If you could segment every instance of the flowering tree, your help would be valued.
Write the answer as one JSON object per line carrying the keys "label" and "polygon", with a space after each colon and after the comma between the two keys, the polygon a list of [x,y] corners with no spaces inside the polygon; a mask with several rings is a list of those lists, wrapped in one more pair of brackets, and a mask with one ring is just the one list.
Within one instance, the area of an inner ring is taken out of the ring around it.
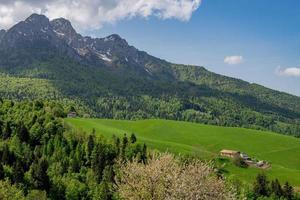
{"label": "flowering tree", "polygon": [[224,181],[216,178],[212,173],[212,169],[206,164],[199,161],[192,161],[187,164],[183,164],[176,160],[172,154],[163,154],[162,155],[151,158],[146,165],[138,162],[134,161],[121,165],[120,173],[116,179],[116,186],[121,198],[132,200],[184,200],[213,200],[234,199],[234,195],[227,191],[224,184]]}

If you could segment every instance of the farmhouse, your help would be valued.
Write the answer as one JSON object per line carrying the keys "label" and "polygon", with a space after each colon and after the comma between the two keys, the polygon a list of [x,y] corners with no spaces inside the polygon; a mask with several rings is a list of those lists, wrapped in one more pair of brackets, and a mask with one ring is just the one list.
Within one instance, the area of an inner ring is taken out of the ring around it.
{"label": "farmhouse", "polygon": [[220,150],[220,155],[226,157],[235,158],[240,156],[240,152],[239,151],[229,150],[222,150],[221,152]]}
{"label": "farmhouse", "polygon": [[69,118],[73,118],[77,117],[77,113],[75,112],[72,112],[68,113],[67,117]]}

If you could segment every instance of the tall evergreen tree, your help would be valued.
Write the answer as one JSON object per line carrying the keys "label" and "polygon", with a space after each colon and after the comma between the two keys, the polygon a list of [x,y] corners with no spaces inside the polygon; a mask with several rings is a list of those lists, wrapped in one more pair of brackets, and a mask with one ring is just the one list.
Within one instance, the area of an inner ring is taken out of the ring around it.
{"label": "tall evergreen tree", "polygon": [[91,162],[91,158],[92,152],[94,148],[95,143],[94,139],[94,135],[89,135],[86,148],[86,159],[88,164],[92,163]]}
{"label": "tall evergreen tree", "polygon": [[6,122],[4,128],[2,135],[2,137],[4,140],[9,138],[10,137],[11,137],[12,132],[11,123],[10,122]]}
{"label": "tall evergreen tree", "polygon": [[279,179],[275,179],[275,182],[274,179],[271,183],[271,192],[276,195],[276,197],[280,198],[283,194],[282,188],[278,180]]}
{"label": "tall evergreen tree", "polygon": [[5,173],[4,174],[4,169],[2,163],[0,163],[0,180],[4,179]]}
{"label": "tall evergreen tree", "polygon": [[25,126],[24,123],[20,122],[17,127],[17,135],[22,142],[28,142],[30,137],[29,135],[29,131],[28,130]]}
{"label": "tall evergreen tree", "polygon": [[116,135],[113,135],[113,139],[115,146],[117,155],[120,156],[121,149],[121,145],[120,138],[115,136]]}
{"label": "tall evergreen tree", "polygon": [[2,151],[2,156],[1,161],[5,164],[13,164],[15,160],[15,158],[14,153],[10,152],[8,144],[5,143],[3,146]]}
{"label": "tall evergreen tree", "polygon": [[98,144],[94,147],[94,149],[92,155],[92,168],[95,174],[97,182],[100,183],[102,179],[103,169],[104,171],[105,165],[105,158],[104,147],[102,145]]}
{"label": "tall evergreen tree", "polygon": [[263,173],[261,173],[257,175],[256,180],[254,184],[254,192],[256,196],[268,196],[269,194],[269,190],[268,185],[269,183],[265,174]]}
{"label": "tall evergreen tree", "polygon": [[22,163],[17,158],[17,160],[14,165],[13,168],[13,182],[16,183],[22,183],[23,181],[24,175],[24,171]]}
{"label": "tall evergreen tree", "polygon": [[134,133],[132,133],[130,137],[130,141],[133,145],[137,140],[137,139]]}
{"label": "tall evergreen tree", "polygon": [[288,200],[292,200],[294,196],[294,191],[292,186],[288,184],[290,183],[286,182],[283,187],[283,196]]}
{"label": "tall evergreen tree", "polygon": [[129,142],[126,134],[124,134],[122,141],[121,158],[124,160],[126,159],[126,150],[128,143]]}
{"label": "tall evergreen tree", "polygon": [[147,145],[144,143],[141,155],[141,160],[145,165],[147,162]]}
{"label": "tall evergreen tree", "polygon": [[30,174],[32,179],[31,181],[34,187],[35,188],[48,191],[50,187],[50,183],[49,178],[47,173],[48,167],[48,162],[43,158],[42,158],[37,161],[34,162],[31,167]]}

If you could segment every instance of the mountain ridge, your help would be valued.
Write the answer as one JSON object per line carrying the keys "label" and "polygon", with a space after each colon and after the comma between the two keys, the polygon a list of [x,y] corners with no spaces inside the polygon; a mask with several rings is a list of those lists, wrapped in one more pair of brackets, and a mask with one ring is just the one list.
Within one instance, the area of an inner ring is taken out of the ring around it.
{"label": "mountain ridge", "polygon": [[[0,93],[11,98],[38,98],[44,94],[38,94],[34,96],[25,93],[20,97],[20,88],[24,87],[29,91],[40,87],[35,84],[35,80],[45,80],[54,93],[48,98],[57,99],[73,99],[89,108],[89,112],[98,117],[127,119],[142,118],[161,118],[183,120],[229,126],[244,126],[259,129],[267,129],[288,134],[300,134],[300,98],[289,94],[272,90],[256,84],[251,84],[242,80],[228,77],[211,72],[204,68],[199,66],[175,64],[153,56],[128,44],[126,40],[115,34],[102,38],[94,38],[78,34],[69,21],[62,18],[55,19],[50,21],[46,16],[33,14],[24,21],[20,22],[6,31],[0,31],[0,72],[3,77],[3,84],[8,89],[3,89]],[[15,81],[15,87],[5,84],[5,76],[13,77],[19,81]],[[19,78],[32,78],[32,86],[23,86]],[[37,91],[43,93],[43,89]],[[146,104],[153,105],[148,107]]]}

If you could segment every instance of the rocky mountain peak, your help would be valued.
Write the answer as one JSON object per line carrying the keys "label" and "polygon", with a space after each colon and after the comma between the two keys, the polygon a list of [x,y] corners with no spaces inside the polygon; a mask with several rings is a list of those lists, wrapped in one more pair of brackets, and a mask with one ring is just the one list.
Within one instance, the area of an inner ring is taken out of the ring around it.
{"label": "rocky mountain peak", "polygon": [[40,26],[45,26],[49,25],[49,20],[46,16],[37,14],[32,14],[32,15],[28,17],[25,21],[25,23],[28,23]]}
{"label": "rocky mountain peak", "polygon": [[39,48],[48,48],[47,51],[55,51],[59,50],[65,52],[72,58],[76,58],[76,60],[83,60],[87,63],[91,63],[94,65],[107,65],[110,67],[115,65],[115,63],[124,63],[124,66],[133,66],[136,68],[143,69],[147,63],[154,59],[153,58],[133,47],[128,44],[126,40],[121,37],[117,34],[113,34],[103,38],[98,38],[84,37],[76,32],[71,23],[71,22],[63,18],[60,18],[50,21],[45,15],[33,14],[25,20],[18,23],[6,32],[0,33],[0,39],[3,37],[0,44],[0,49],[13,48],[21,49],[25,47],[34,49]]}
{"label": "rocky mountain peak", "polygon": [[117,34],[114,34],[110,35],[104,38],[104,41],[107,42],[113,42],[117,44],[121,44],[125,46],[129,45],[128,44],[126,40],[121,37]]}
{"label": "rocky mountain peak", "polygon": [[57,18],[59,19],[55,19],[50,22],[53,28],[53,29],[59,37],[63,37],[61,36],[72,38],[77,37],[78,35],[72,25],[71,22],[63,18]]}
{"label": "rocky mountain peak", "polygon": [[30,47],[33,42],[34,41],[40,41],[42,40],[47,41],[45,40],[50,41],[53,37],[54,33],[53,33],[51,25],[48,18],[46,16],[37,14],[33,14],[25,20],[20,22],[8,30],[4,35],[1,42],[3,47],[18,47],[26,45]]}

